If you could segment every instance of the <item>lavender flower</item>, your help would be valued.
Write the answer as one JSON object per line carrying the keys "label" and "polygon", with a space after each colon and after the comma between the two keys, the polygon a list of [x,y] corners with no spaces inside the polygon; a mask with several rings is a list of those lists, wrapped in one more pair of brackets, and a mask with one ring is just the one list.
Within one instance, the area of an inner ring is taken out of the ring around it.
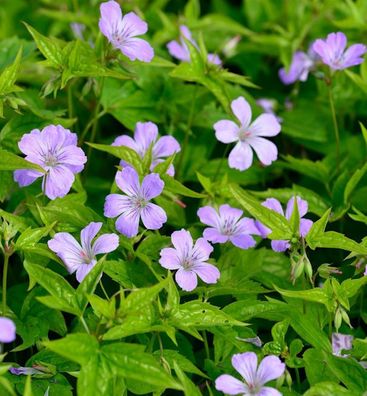
{"label": "lavender flower", "polygon": [[276,136],[280,131],[280,125],[276,118],[271,114],[262,114],[251,124],[252,113],[251,109],[247,101],[242,96],[231,102],[231,107],[234,114],[240,122],[239,126],[234,122],[230,120],[223,120],[219,121],[214,124],[215,133],[218,140],[224,143],[229,143],[238,142],[229,155],[229,166],[242,171],[248,169],[251,165],[253,161],[253,148],[260,160],[265,165],[270,165],[272,161],[276,160],[278,151],[275,144],[262,137]]}
{"label": "lavender flower", "polygon": [[60,125],[48,125],[41,131],[37,129],[33,130],[29,133],[24,135],[18,144],[21,151],[26,155],[25,159],[42,167],[45,173],[42,173],[35,170],[25,169],[16,170],[14,173],[14,180],[22,187],[30,185],[39,177],[43,177],[42,189],[48,198],[52,199],[65,196],[70,190],[75,178],[75,174],[81,172],[87,159],[82,149],[77,146],[77,135],[64,128]]}
{"label": "lavender flower", "polygon": [[[308,209],[308,203],[304,200],[297,196],[297,204],[300,217],[300,224],[299,233],[301,237],[305,237],[309,231],[313,223],[310,219],[303,219],[303,216],[307,213]],[[276,198],[270,198],[261,204],[264,206],[284,216],[284,212],[282,207],[280,203]],[[278,252],[282,252],[290,248],[290,243],[286,240],[272,240],[271,245],[273,250]],[[295,197],[293,197],[288,201],[285,216],[288,221],[291,217],[293,212],[294,207],[294,203]],[[264,238],[271,233],[271,230],[258,221],[255,222],[260,234]]]}
{"label": "lavender flower", "polygon": [[37,375],[41,375],[45,372],[32,367],[11,367],[10,369],[9,367],[9,372],[14,375]]}
{"label": "lavender flower", "polygon": [[205,239],[213,243],[223,243],[230,241],[236,246],[242,249],[246,249],[255,246],[256,242],[250,234],[260,234],[255,224],[253,219],[245,218],[240,219],[244,211],[229,206],[226,204],[220,206],[218,213],[212,206],[206,206],[199,209],[197,213],[201,222],[210,226],[210,228],[205,228],[203,235]]}
{"label": "lavender flower", "polygon": [[354,337],[350,335],[348,335],[337,333],[333,333],[332,336],[332,348],[333,354],[336,356],[343,357],[347,357],[350,355],[346,354],[342,354],[342,350],[351,350],[352,348],[352,344]]}
{"label": "lavender flower", "polygon": [[[158,138],[158,130],[157,125],[151,122],[138,122],[135,129],[134,138],[124,135],[117,137],[112,145],[115,146],[126,146],[138,153],[141,158],[145,156],[151,145],[152,147],[152,162],[150,168],[152,172],[157,164],[164,161],[163,159],[172,155],[180,151],[181,149],[179,144],[175,138],[171,136],[165,136]],[[167,171],[170,176],[174,176],[174,166],[171,164]],[[119,165],[123,166],[130,165],[124,161],[121,161]]]}
{"label": "lavender flower", "polygon": [[109,218],[114,218],[119,216],[116,222],[116,228],[119,232],[128,237],[132,237],[137,235],[138,231],[140,216],[145,227],[152,230],[160,229],[167,220],[166,212],[159,206],[150,202],[150,200],[160,195],[164,187],[164,183],[157,174],[152,173],[144,177],[140,186],[138,174],[133,167],[125,167],[122,171],[118,171],[115,178],[117,186],[127,195],[115,194],[111,194],[106,197],[104,208],[104,215]]}
{"label": "lavender flower", "polygon": [[255,396],[281,396],[281,393],[277,390],[271,387],[265,387],[264,384],[281,376],[285,370],[285,364],[281,362],[277,356],[271,355],[264,358],[258,366],[258,360],[257,355],[253,352],[247,352],[233,355],[231,364],[242,377],[244,381],[241,381],[230,375],[225,374],[218,377],[215,382],[216,389],[230,395]]}
{"label": "lavender flower", "polygon": [[101,4],[100,9],[101,17],[99,21],[99,28],[103,34],[115,48],[119,50],[132,61],[137,59],[144,62],[150,62],[154,56],[154,50],[147,41],[136,37],[137,36],[145,34],[148,29],[147,23],[142,20],[133,12],[128,13],[123,18],[120,6],[116,1],[111,0]]}
{"label": "lavender flower", "polygon": [[363,63],[364,59],[362,57],[367,51],[367,47],[362,44],[355,44],[351,46],[346,50],[347,40],[345,34],[341,32],[328,34],[326,40],[318,39],[315,41],[312,47],[315,52],[320,56],[323,63],[327,65],[333,70],[340,70]]}
{"label": "lavender flower", "polygon": [[97,262],[96,255],[108,253],[113,251],[119,246],[119,240],[117,234],[104,234],[99,236],[92,245],[92,241],[100,230],[102,226],[102,222],[91,222],[80,233],[81,245],[79,243],[71,234],[64,232],[56,233],[53,239],[48,241],[48,246],[64,263],[69,273],[74,273],[76,270],[76,278],[78,282],[82,282],[86,275],[90,272]]}
{"label": "lavender flower", "polygon": [[[185,25],[181,25],[180,28],[181,37],[179,42],[177,41],[170,41],[167,45],[168,50],[171,56],[185,62],[190,62],[190,52],[188,47],[184,39],[189,40],[187,41],[191,42],[198,50],[199,48],[196,42],[192,37],[192,35],[190,31]],[[208,62],[217,65],[221,65],[221,61],[218,55],[210,53],[207,56]]]}
{"label": "lavender flower", "polygon": [[283,121],[281,117],[277,116],[274,109],[275,109],[275,104],[276,104],[275,100],[266,98],[260,98],[256,100],[256,104],[262,108],[264,112],[270,114],[274,115],[279,123],[280,123]]}
{"label": "lavender flower", "polygon": [[292,84],[299,80],[303,82],[307,80],[310,70],[314,67],[315,61],[315,55],[311,50],[307,53],[300,51],[294,52],[288,72],[284,67],[279,70],[279,77],[282,82],[287,85]]}
{"label": "lavender flower", "polygon": [[16,327],[14,323],[11,319],[4,317],[0,317],[0,342],[3,343],[8,343],[13,342],[16,338]]}
{"label": "lavender flower", "polygon": [[162,267],[172,270],[177,270],[175,277],[176,281],[181,288],[186,291],[193,291],[197,286],[197,275],[204,282],[210,284],[216,283],[220,276],[219,270],[213,265],[206,262],[214,248],[203,238],[199,238],[194,244],[190,232],[183,230],[172,232],[171,239],[174,248],[165,248],[161,250],[160,255],[161,257],[159,261]]}

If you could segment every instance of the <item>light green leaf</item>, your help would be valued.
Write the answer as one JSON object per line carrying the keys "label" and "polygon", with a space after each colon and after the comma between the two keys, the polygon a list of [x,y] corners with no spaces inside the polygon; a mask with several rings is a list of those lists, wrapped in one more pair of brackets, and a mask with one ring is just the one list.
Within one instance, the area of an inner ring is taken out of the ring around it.
{"label": "light green leaf", "polygon": [[2,149],[0,149],[0,171],[4,171],[7,170],[11,171],[21,169],[30,169],[35,170],[39,172],[44,173],[44,169],[42,168],[38,165],[30,162],[21,157],[17,156],[17,155]]}

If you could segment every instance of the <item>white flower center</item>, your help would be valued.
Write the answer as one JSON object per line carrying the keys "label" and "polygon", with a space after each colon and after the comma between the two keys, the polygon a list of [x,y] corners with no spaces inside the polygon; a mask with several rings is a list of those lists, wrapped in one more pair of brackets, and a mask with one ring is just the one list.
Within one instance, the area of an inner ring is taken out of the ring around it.
{"label": "white flower center", "polygon": [[247,126],[246,128],[241,126],[241,127],[238,132],[238,137],[241,142],[245,141],[249,137],[251,136],[251,132],[247,129],[249,128]]}
{"label": "white flower center", "polygon": [[51,167],[51,168],[55,167],[58,163],[58,159],[56,154],[54,153],[47,153],[44,158],[44,162],[45,166]]}

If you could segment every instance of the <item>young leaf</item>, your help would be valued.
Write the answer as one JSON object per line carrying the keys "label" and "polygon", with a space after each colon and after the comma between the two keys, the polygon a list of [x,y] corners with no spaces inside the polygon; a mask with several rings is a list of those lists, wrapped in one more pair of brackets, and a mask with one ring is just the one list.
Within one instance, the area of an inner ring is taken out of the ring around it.
{"label": "young leaf", "polygon": [[35,170],[39,172],[44,173],[44,169],[38,165],[30,162],[21,157],[17,156],[17,155],[2,149],[0,149],[0,171],[4,171],[7,170],[11,171],[21,169],[30,169]]}

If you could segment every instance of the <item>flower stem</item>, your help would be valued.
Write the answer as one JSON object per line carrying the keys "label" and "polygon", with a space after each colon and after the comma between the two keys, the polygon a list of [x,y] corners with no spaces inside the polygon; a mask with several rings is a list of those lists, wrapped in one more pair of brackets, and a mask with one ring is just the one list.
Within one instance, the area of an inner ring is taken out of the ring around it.
{"label": "flower stem", "polygon": [[6,316],[7,301],[7,277],[9,260],[9,256],[6,251],[5,253],[4,251],[4,262],[3,273],[2,292],[2,315],[5,316]]}
{"label": "flower stem", "polygon": [[228,153],[229,149],[229,147],[231,146],[227,145],[224,152],[222,157],[218,163],[218,164],[213,180],[213,184],[216,181],[219,174],[220,170],[223,165],[223,163]]}
{"label": "flower stem", "polygon": [[332,118],[334,130],[336,145],[336,165],[337,171],[339,170],[340,150],[340,144],[339,131],[338,124],[337,122],[335,109],[333,96],[332,91],[332,85],[331,81],[329,85],[328,83],[328,91],[329,101]]}

